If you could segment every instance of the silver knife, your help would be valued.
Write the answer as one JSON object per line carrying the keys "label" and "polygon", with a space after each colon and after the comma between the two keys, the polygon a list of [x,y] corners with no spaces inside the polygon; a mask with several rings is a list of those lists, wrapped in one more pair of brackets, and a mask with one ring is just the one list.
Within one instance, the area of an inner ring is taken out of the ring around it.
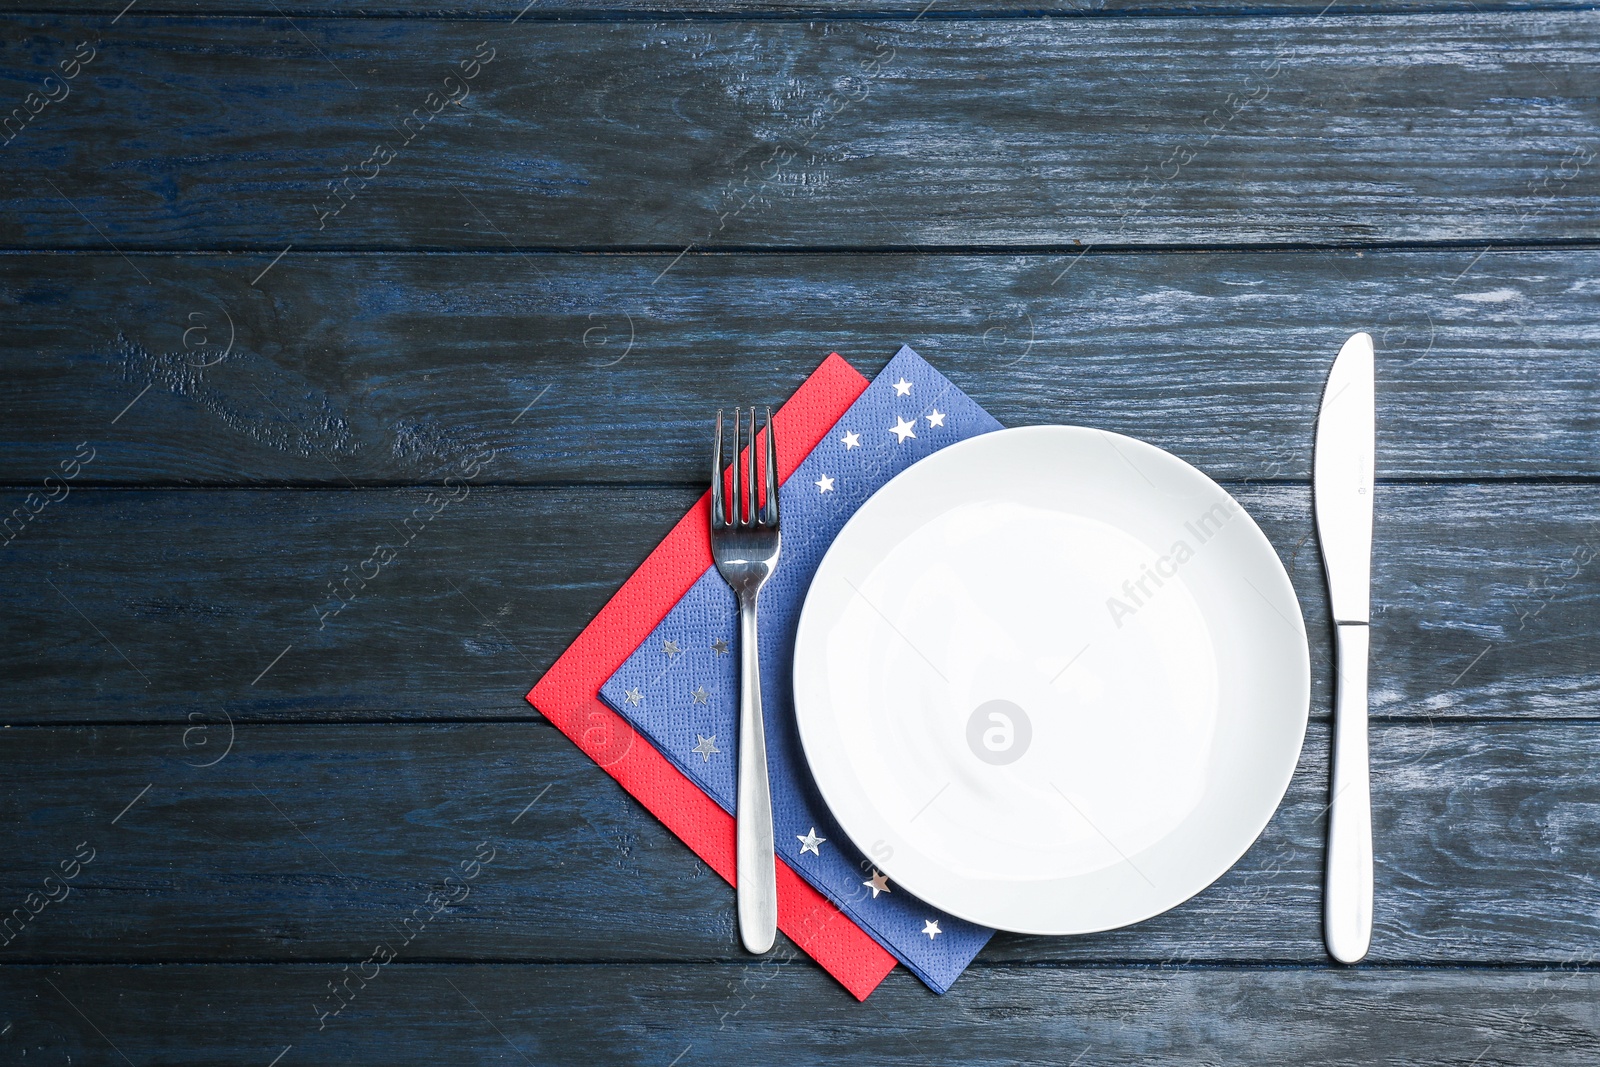
{"label": "silver knife", "polygon": [[1375,429],[1374,349],[1371,336],[1364,332],[1349,337],[1337,356],[1326,386],[1317,421],[1313,477],[1315,519],[1327,575],[1335,632],[1337,683],[1333,741],[1333,763],[1324,908],[1324,939],[1331,956],[1346,964],[1363,959],[1370,945],[1373,901],[1372,843],[1368,751],[1367,698]]}

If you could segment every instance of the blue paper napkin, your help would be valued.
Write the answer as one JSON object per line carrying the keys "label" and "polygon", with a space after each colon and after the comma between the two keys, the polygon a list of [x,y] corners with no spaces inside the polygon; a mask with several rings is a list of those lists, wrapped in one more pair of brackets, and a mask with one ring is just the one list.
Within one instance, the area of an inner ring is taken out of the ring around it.
{"label": "blue paper napkin", "polygon": [[[908,347],[902,348],[781,488],[782,550],[779,563],[759,600],[762,688],[777,854],[938,993],[946,991],[993,932],[933,909],[885,877],[845,836],[829,814],[808,769],[795,722],[791,678],[797,623],[807,590],[825,552],[847,520],[877,489],[916,461],[956,441],[1001,428],[1000,424]],[[733,592],[711,567],[601,689],[600,697],[650,739],[656,747],[730,813],[735,812],[738,708],[737,607]]]}

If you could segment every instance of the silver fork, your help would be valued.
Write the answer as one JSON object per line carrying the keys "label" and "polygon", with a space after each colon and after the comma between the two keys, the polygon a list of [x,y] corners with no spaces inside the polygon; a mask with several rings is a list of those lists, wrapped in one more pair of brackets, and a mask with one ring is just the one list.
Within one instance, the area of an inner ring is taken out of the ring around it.
{"label": "silver fork", "polygon": [[758,592],[774,570],[780,551],[779,507],[775,443],[769,408],[766,413],[764,504],[758,508],[757,487],[756,410],[749,409],[748,456],[740,456],[740,408],[733,418],[732,506],[725,506],[724,491],[723,414],[717,413],[710,512],[710,538],[715,567],[736,593],[739,607],[741,672],[736,817],[737,900],[741,940],[748,951],[766,953],[776,940],[777,909],[773,826],[761,698],[757,614]]}

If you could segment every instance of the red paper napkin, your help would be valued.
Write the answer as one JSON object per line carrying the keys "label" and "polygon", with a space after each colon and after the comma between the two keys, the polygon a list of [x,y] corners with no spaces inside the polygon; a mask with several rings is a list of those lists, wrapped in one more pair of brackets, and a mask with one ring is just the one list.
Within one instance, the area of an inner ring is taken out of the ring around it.
{"label": "red paper napkin", "polygon": [[[693,506],[527,695],[527,699],[731,885],[736,873],[734,820],[597,696],[600,686],[615,672],[711,564],[707,493]],[[857,997],[864,1000],[895,965],[895,958],[782,862],[776,865],[780,929]],[[786,479],[869,384],[867,380],[833,352],[775,414],[780,479]]]}

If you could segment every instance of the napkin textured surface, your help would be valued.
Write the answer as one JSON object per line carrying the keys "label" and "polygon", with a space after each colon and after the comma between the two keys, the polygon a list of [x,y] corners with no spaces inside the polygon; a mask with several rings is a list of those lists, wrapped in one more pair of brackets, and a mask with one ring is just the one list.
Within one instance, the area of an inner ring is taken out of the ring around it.
{"label": "napkin textured surface", "polygon": [[[526,699],[729,883],[736,879],[734,819],[597,696],[602,682],[618,668],[710,565],[708,493],[690,509],[529,692]],[[895,958],[810,885],[781,863],[777,870],[779,929],[859,999],[865,999],[894,967]],[[869,383],[836,353],[829,356],[776,413],[780,476],[787,476]]]}
{"label": "napkin textured surface", "polygon": [[[882,485],[920,459],[954,442],[1001,428],[1000,424],[908,347],[904,346],[781,486],[782,550],[776,571],[761,592],[759,604],[762,688],[777,853],[781,862],[817,888],[936,991],[945,992],[991,936],[992,931],[933,909],[888,880],[851,844],[829,814],[809,772],[796,727],[791,680],[797,623],[807,590],[825,552],[847,520]],[[730,586],[710,567],[601,689],[600,695],[729,813],[735,811],[738,707],[737,604]]]}

